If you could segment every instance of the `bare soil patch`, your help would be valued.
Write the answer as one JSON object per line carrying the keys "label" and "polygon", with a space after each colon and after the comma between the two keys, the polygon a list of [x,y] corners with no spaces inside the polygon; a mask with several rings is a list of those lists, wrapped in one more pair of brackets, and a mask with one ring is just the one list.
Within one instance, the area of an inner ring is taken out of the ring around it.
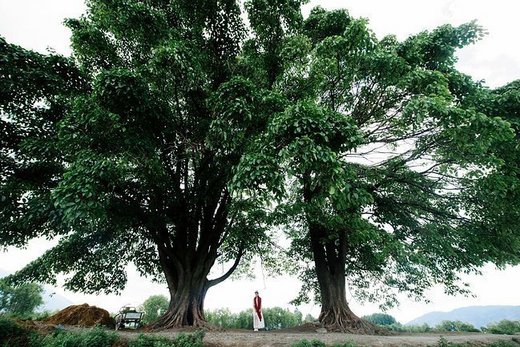
{"label": "bare soil patch", "polygon": [[[413,347],[437,346],[442,336],[449,342],[462,344],[466,343],[469,346],[486,346],[494,342],[501,341],[515,342],[520,346],[520,336],[498,335],[479,333],[409,334],[398,334],[390,336],[346,334],[342,333],[309,331],[310,326],[300,327],[300,332],[295,331],[298,327],[281,331],[264,331],[256,332],[236,329],[232,330],[207,331],[203,342],[206,347],[290,347],[296,342],[305,339],[310,341],[314,339],[319,340],[329,345],[351,341],[360,346]],[[173,338],[180,332],[192,332],[182,329],[164,330],[146,334]],[[139,331],[120,331],[120,336],[130,340],[138,337]]]}

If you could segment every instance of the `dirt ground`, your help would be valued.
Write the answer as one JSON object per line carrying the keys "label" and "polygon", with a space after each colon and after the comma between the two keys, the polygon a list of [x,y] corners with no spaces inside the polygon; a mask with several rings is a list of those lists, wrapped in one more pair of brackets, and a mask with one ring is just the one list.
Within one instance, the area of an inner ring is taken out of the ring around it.
{"label": "dirt ground", "polygon": [[[390,336],[363,335],[329,332],[317,323],[307,323],[299,326],[282,330],[253,332],[252,330],[232,329],[218,329],[206,331],[204,341],[205,347],[291,347],[294,343],[305,339],[310,341],[316,339],[329,345],[353,342],[358,346],[386,346],[390,347],[423,346],[438,346],[440,338],[443,337],[449,342],[464,344],[468,346],[486,346],[499,340],[514,342],[520,347],[520,336],[498,335],[479,333],[449,333],[441,334],[437,333],[421,334],[400,334],[389,332]],[[46,333],[53,330],[57,324],[64,326],[69,330],[77,330],[81,331],[90,327],[101,324],[107,327],[114,327],[113,320],[107,311],[90,305],[83,305],[70,306],[41,322],[22,323],[33,329]],[[137,338],[140,333],[173,338],[181,332],[193,332],[191,328],[149,332],[145,327],[139,331],[131,330],[121,330],[116,333],[128,340]]]}
{"label": "dirt ground", "polygon": [[[328,345],[350,341],[354,342],[359,346],[386,346],[390,347],[413,346],[437,346],[442,335],[447,341],[457,343],[467,343],[471,346],[484,346],[497,341],[514,341],[520,346],[520,336],[500,335],[477,333],[420,334],[414,334],[387,336],[377,336],[322,332],[293,332],[281,331],[257,332],[241,330],[225,330],[221,331],[207,331],[204,340],[206,347],[289,347],[296,342],[304,339],[311,340],[316,339],[326,343]],[[173,330],[166,330],[164,331],[154,332],[153,335],[163,336],[172,338],[180,332]],[[138,336],[139,332],[127,331],[120,331],[119,334],[128,339],[132,339]]]}

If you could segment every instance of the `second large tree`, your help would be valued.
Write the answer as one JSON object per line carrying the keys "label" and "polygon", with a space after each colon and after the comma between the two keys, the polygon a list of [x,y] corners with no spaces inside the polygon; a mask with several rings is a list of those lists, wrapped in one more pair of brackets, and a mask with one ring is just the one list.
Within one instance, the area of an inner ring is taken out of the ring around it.
{"label": "second large tree", "polygon": [[245,189],[253,187],[251,194],[266,194],[278,200],[278,217],[293,242],[290,250],[304,283],[301,300],[305,300],[313,290],[322,305],[320,321],[330,329],[354,332],[375,332],[376,328],[356,316],[348,307],[346,280],[354,296],[390,306],[396,303],[397,294],[404,293],[419,299],[430,286],[441,283],[449,293],[467,292],[467,288],[460,282],[459,273],[478,272],[478,267],[489,261],[499,265],[519,263],[520,257],[511,245],[519,243],[520,233],[509,222],[518,223],[518,201],[513,202],[518,186],[515,127],[517,102],[514,84],[494,94],[455,69],[455,50],[476,41],[483,33],[473,22],[456,28],[448,25],[412,36],[401,43],[391,35],[380,40],[368,29],[366,21],[352,18],[344,11],[327,11],[316,7],[294,35],[288,35],[278,50],[278,75],[272,86],[287,100],[283,111],[273,114],[265,131],[258,138],[238,167],[236,185]]}

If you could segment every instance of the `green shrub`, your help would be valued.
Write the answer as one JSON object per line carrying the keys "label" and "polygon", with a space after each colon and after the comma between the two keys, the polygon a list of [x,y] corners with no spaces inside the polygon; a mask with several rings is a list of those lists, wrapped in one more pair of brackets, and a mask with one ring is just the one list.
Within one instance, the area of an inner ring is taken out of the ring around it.
{"label": "green shrub", "polygon": [[251,309],[247,309],[249,310],[241,311],[236,318],[236,326],[232,328],[247,329],[252,329],[253,327],[253,310]]}
{"label": "green shrub", "polygon": [[238,315],[231,313],[230,309],[224,308],[226,309],[219,309],[205,312],[205,317],[207,321],[216,326],[224,328],[239,328]]}
{"label": "green shrub", "polygon": [[451,345],[445,338],[441,336],[438,342],[437,347],[449,347]]}
{"label": "green shrub", "polygon": [[489,345],[487,346],[489,347],[518,347],[519,345],[519,344],[512,341],[498,341],[493,343]]}
{"label": "green shrub", "polygon": [[181,333],[176,337],[175,342],[175,347],[203,347],[203,340],[205,333],[202,331],[198,331],[196,332],[191,334]]}
{"label": "green shrub", "polygon": [[305,339],[303,339],[293,344],[292,347],[326,347],[325,343],[322,342],[318,340],[314,339],[311,341],[309,341]]}
{"label": "green shrub", "polygon": [[311,323],[317,321],[318,319],[314,317],[310,314],[308,314],[304,317],[303,322],[304,323]]}
{"label": "green shrub", "polygon": [[46,347],[111,347],[119,338],[115,333],[107,331],[101,328],[93,328],[93,329],[83,332],[58,331],[43,338],[43,346]]}
{"label": "green shrub", "polygon": [[154,295],[147,298],[144,302],[140,308],[144,311],[143,324],[148,324],[156,320],[163,314],[167,311],[169,305],[169,301],[167,297],[163,295]]}
{"label": "green shrub", "polygon": [[[463,343],[456,343],[450,342],[445,338],[441,336],[437,344],[437,347],[466,347],[477,346],[469,342]],[[517,347],[520,345],[512,341],[497,341],[490,344],[486,344],[485,346],[490,347]]]}
{"label": "green shrub", "polygon": [[166,338],[164,337],[153,337],[148,335],[140,334],[138,338],[136,340],[130,341],[129,340],[128,346],[131,347],[175,347],[174,341]]}
{"label": "green shrub", "polygon": [[447,320],[443,321],[434,328],[435,331],[446,332],[479,332],[480,330],[476,328],[472,325],[471,324],[460,321],[452,321]]}
{"label": "green shrub", "polygon": [[27,329],[21,326],[11,319],[0,315],[0,347],[11,347],[15,346],[20,347],[40,347],[38,334]]}
{"label": "green shrub", "polygon": [[51,311],[45,310],[45,311],[33,313],[30,317],[31,320],[43,320],[51,316],[57,312],[58,311]]}
{"label": "green shrub", "polygon": [[482,329],[486,332],[494,334],[505,334],[512,335],[520,332],[520,321],[501,320],[503,321],[501,321],[497,323],[488,324],[488,326],[484,329]]}
{"label": "green shrub", "polygon": [[25,283],[17,286],[13,286],[7,283],[4,279],[0,279],[0,313],[4,313],[17,316],[16,317],[27,319],[32,315],[37,307],[43,305],[43,300],[42,296],[43,288],[41,285],[33,283]]}
{"label": "green shrub", "polygon": [[204,331],[198,331],[191,334],[179,333],[175,339],[169,339],[165,337],[152,336],[141,334],[139,336],[136,340],[129,341],[128,347],[203,347]]}
{"label": "green shrub", "polygon": [[[237,314],[232,313],[227,309],[219,309],[217,310],[207,311],[205,315],[208,322],[212,324],[223,328],[252,329],[253,324],[252,309],[244,310]],[[294,312],[278,307],[263,309],[263,315],[265,320],[266,330],[271,330],[282,329],[297,326],[302,323],[302,314],[297,309]]]}
{"label": "green shrub", "polygon": [[387,326],[392,325],[397,323],[396,319],[392,316],[388,314],[384,313],[375,313],[370,315],[364,316],[362,318],[374,324],[379,325]]}
{"label": "green shrub", "polygon": [[278,307],[271,308],[267,308],[263,310],[263,315],[265,320],[266,330],[271,330],[282,329],[297,326],[302,323],[302,314],[298,311],[292,312],[287,309],[285,309]]}
{"label": "green shrub", "polygon": [[396,324],[387,325],[384,327],[390,330],[398,332],[419,333],[432,332],[433,330],[429,325],[425,323],[421,325],[403,325],[400,323],[394,323]]}

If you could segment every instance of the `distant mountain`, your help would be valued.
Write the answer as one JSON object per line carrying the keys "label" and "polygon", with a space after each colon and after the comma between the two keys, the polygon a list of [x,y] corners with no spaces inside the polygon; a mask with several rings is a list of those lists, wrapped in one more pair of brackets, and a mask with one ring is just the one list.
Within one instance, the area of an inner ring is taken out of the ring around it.
{"label": "distant mountain", "polygon": [[431,312],[417,318],[405,324],[408,325],[421,325],[425,323],[431,326],[435,326],[445,320],[466,322],[478,328],[486,326],[490,323],[506,319],[509,320],[520,320],[520,306],[503,306],[498,305],[494,306],[472,306],[460,308],[447,312]]}
{"label": "distant mountain", "polygon": [[[43,297],[44,304],[37,309],[37,311],[55,311],[60,310],[73,304],[73,302],[67,298],[59,294],[55,293],[55,288],[48,286],[44,286],[44,291],[42,294],[42,299]],[[9,273],[0,268],[0,278],[7,276]]]}
{"label": "distant mountain", "polygon": [[44,303],[37,311],[56,311],[61,310],[69,306],[75,304],[71,300],[61,295],[54,292],[52,287],[44,286],[44,292],[42,295]]}

